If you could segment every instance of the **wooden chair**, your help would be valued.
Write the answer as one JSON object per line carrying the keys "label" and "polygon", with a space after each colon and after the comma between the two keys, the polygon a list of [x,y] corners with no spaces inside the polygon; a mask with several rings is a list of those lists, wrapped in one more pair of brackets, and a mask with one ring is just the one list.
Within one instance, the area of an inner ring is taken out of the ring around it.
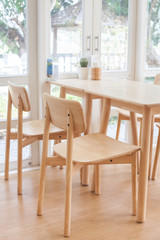
{"label": "wooden chair", "polygon": [[[117,109],[118,113],[118,119],[117,126],[116,137],[117,141],[119,138],[121,122],[123,120],[130,120],[130,112],[129,112],[126,110],[121,109]],[[155,115],[152,120],[151,132],[150,149],[150,158],[149,167],[149,171],[148,175],[150,179],[151,169],[152,152],[153,138],[154,126],[154,122],[156,122],[160,123],[160,115]],[[142,124],[142,116],[141,114],[137,114],[137,121],[141,122],[140,123],[140,127],[139,142],[139,146],[141,146],[141,140]],[[157,74],[155,77],[155,78],[153,83],[159,85],[160,85],[160,74]]]}
{"label": "wooden chair", "polygon": [[[27,91],[26,91],[25,87],[15,85],[11,83],[9,83],[8,88],[9,89],[8,94],[8,104],[7,123],[6,144],[5,166],[5,180],[8,180],[9,176],[9,161],[10,143],[10,139],[18,139],[18,194],[22,194],[22,148],[38,140],[42,140],[43,138],[44,126],[44,119],[31,121],[23,123],[23,111],[28,112],[31,110],[30,103]],[[55,127],[51,124],[50,126],[50,130],[49,139],[53,139],[59,141],[59,139],[65,139],[66,137],[66,132],[61,129],[59,129]],[[11,123],[12,103],[18,110],[18,122],[17,133],[15,133],[11,132]]]}
{"label": "wooden chair", "polygon": [[[46,117],[44,133],[43,144],[43,148],[41,166],[39,190],[38,196],[38,200],[37,215],[42,215],[42,201],[44,196],[44,192],[46,169],[47,166],[54,166],[60,163],[67,166],[66,167],[65,213],[64,236],[70,236],[71,214],[71,206],[72,184],[72,179],[76,172],[84,165],[97,165],[97,170],[95,176],[95,192],[98,193],[99,188],[99,184],[98,169],[100,164],[131,164],[132,168],[132,201],[133,205],[132,210],[133,215],[137,214],[136,213],[136,187],[137,183],[136,172],[136,154],[140,149],[138,146],[130,145],[116,140],[106,136],[103,131],[95,134],[84,135],[73,139],[75,133],[79,134],[84,133],[85,129],[85,124],[83,112],[82,108],[80,103],[76,101],[57,98],[47,94],[43,94],[46,102]],[[58,156],[47,156],[48,143],[49,135],[49,129],[50,123],[67,131],[67,141],[55,145],[54,149],[57,155]]]}
{"label": "wooden chair", "polygon": [[155,180],[156,179],[157,169],[159,156],[160,148],[160,124],[157,124],[157,126],[159,129],[158,137],[157,142],[156,150],[155,155],[153,169],[152,176],[152,180]]}

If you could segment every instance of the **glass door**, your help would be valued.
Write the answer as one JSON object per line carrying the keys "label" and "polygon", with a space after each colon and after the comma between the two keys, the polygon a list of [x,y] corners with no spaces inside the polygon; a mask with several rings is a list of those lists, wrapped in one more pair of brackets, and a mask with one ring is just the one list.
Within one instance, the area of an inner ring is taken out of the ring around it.
{"label": "glass door", "polygon": [[128,63],[129,29],[129,0],[95,0],[93,10],[93,54],[98,55],[101,60],[101,65],[104,76],[109,76],[112,72],[113,76],[117,73],[121,73],[122,76],[128,78]]}

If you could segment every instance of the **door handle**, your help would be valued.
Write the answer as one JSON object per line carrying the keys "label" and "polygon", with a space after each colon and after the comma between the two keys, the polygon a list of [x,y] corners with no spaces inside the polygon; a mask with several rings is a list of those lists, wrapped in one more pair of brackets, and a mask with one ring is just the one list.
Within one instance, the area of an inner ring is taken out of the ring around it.
{"label": "door handle", "polygon": [[95,51],[97,51],[98,53],[99,49],[99,37],[97,36],[95,36]]}
{"label": "door handle", "polygon": [[91,50],[91,36],[89,36],[91,35],[87,36],[87,40],[86,49],[89,53]]}

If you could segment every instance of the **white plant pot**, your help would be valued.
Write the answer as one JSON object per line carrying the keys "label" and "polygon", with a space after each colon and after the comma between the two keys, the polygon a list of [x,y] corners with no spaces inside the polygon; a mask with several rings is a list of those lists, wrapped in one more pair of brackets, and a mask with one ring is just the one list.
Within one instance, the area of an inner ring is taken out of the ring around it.
{"label": "white plant pot", "polygon": [[79,70],[79,79],[87,80],[89,77],[89,68],[87,67],[80,67]]}

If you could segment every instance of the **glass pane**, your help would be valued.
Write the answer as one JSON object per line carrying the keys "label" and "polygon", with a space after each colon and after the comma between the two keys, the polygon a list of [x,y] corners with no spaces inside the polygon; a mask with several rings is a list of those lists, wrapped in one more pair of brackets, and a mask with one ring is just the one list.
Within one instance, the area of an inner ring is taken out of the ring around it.
{"label": "glass pane", "polygon": [[16,0],[12,1],[6,0],[1,0],[0,3],[0,75],[11,75],[26,74],[27,72],[27,58],[26,37],[26,0]]}
{"label": "glass pane", "polygon": [[128,8],[129,0],[102,0],[102,11],[101,32],[101,45],[102,59],[101,59],[103,71],[112,70],[127,70],[128,45]]}
{"label": "glass pane", "polygon": [[154,77],[146,77],[144,80],[145,83],[153,84],[154,80]]}
{"label": "glass pane", "polygon": [[158,0],[148,0],[148,12],[147,31],[146,52],[146,69],[151,68],[155,68],[160,67],[160,1]]}
{"label": "glass pane", "polygon": [[51,12],[51,56],[53,59],[53,63],[55,62],[58,64],[59,72],[63,73],[66,72],[75,72],[77,71],[76,67],[80,57],[81,53],[82,39],[81,41],[82,35],[82,0],[65,0],[63,1],[57,0]]}

